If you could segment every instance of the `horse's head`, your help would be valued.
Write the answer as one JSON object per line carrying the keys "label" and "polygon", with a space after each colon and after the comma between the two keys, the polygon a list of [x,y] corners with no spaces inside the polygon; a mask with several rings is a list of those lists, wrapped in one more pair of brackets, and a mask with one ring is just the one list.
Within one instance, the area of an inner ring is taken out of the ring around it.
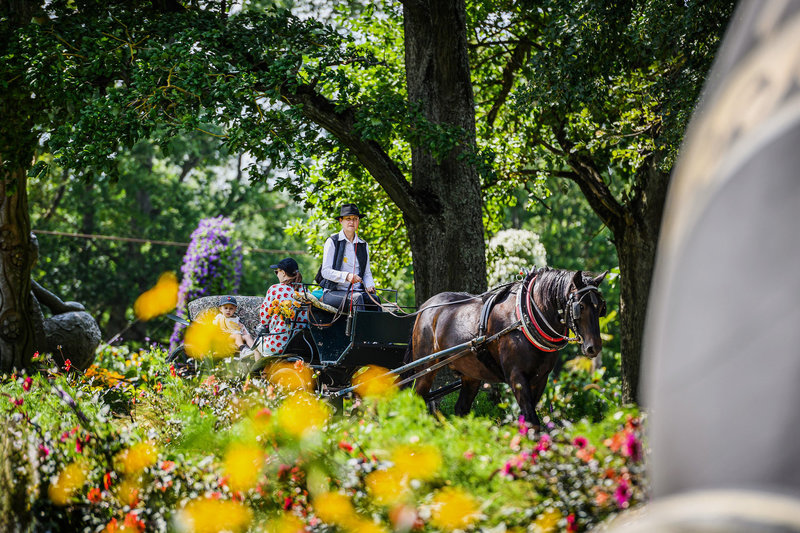
{"label": "horse's head", "polygon": [[602,341],[600,333],[599,318],[606,314],[606,304],[598,288],[606,275],[607,271],[593,278],[589,274],[579,271],[574,274],[571,282],[566,311],[568,324],[580,340],[581,348],[584,355],[591,357],[598,356],[602,348]]}

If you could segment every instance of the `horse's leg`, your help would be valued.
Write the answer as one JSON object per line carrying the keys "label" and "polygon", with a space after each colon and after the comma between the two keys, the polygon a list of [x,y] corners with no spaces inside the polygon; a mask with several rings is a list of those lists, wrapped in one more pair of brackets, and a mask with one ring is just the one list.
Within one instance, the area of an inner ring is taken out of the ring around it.
{"label": "horse's leg", "polygon": [[458,398],[454,407],[454,413],[459,416],[465,416],[470,412],[472,405],[479,391],[480,387],[481,381],[463,376],[461,378],[461,387]]}
{"label": "horse's leg", "polygon": [[519,368],[514,368],[510,373],[508,382],[520,408],[521,413],[526,422],[530,423],[534,429],[540,429],[540,421],[536,413],[536,403],[533,398],[530,382],[526,375]]}
{"label": "horse's leg", "polygon": [[426,374],[418,378],[414,381],[414,389],[417,394],[424,399],[429,410],[432,414],[436,410],[435,402],[428,401],[426,397],[431,389],[437,372],[434,371]]}

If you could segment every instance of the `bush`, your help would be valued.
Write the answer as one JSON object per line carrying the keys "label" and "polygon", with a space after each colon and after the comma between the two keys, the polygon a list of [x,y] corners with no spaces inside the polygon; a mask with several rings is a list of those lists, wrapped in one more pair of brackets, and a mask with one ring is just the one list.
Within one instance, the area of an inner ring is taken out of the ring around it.
{"label": "bush", "polygon": [[[189,380],[176,376],[159,347],[133,352],[106,346],[89,372],[58,374],[49,361],[40,357],[34,373],[4,376],[0,385],[0,410],[10,422],[2,457],[16,477],[0,497],[18,529],[62,531],[145,531],[228,529],[234,531],[307,527],[310,531],[388,531],[511,528],[582,531],[643,500],[641,421],[636,411],[612,409],[598,425],[587,421],[537,434],[518,422],[498,423],[491,418],[429,416],[423,401],[408,390],[383,398],[352,401],[342,416],[332,416],[330,407],[309,394],[285,394],[276,384],[255,376],[223,378],[223,366],[209,368],[204,375]],[[568,412],[566,396],[558,400],[559,409]]]}

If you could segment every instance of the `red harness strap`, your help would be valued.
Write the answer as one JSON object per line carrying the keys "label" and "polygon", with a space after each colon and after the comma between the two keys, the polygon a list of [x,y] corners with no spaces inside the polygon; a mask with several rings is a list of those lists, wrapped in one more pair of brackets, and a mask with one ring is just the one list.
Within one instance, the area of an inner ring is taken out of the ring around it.
{"label": "red harness strap", "polygon": [[555,343],[559,343],[564,341],[566,336],[562,334],[561,338],[555,338],[548,335],[542,330],[538,323],[536,319],[536,315],[532,313],[531,307],[531,303],[533,298],[532,292],[534,283],[537,276],[534,276],[531,281],[528,287],[528,295],[526,302],[528,314],[531,319],[537,331],[544,339]]}

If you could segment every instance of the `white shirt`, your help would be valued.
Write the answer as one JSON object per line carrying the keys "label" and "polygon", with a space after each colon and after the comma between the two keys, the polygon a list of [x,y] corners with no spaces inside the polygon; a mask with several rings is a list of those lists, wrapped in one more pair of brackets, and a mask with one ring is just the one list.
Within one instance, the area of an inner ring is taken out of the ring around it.
{"label": "white shirt", "polygon": [[342,270],[333,270],[333,264],[335,253],[335,247],[331,238],[327,239],[324,245],[323,260],[321,271],[322,277],[337,283],[336,290],[347,290],[351,287],[347,280],[347,276],[352,273],[358,274],[360,266],[355,251],[355,246],[362,246],[366,247],[367,255],[367,265],[363,277],[363,283],[355,283],[353,289],[356,291],[374,287],[374,282],[371,271],[369,257],[369,248],[367,243],[356,235],[353,241],[348,241],[342,229],[338,234],[339,241],[343,241],[344,251],[343,261],[341,266]]}

